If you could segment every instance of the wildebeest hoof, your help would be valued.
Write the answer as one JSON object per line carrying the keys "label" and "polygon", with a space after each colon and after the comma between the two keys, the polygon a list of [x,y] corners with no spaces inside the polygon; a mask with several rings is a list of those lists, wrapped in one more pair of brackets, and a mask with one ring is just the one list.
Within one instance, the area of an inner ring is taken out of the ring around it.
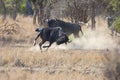
{"label": "wildebeest hoof", "polygon": [[32,44],[35,46],[36,44],[37,43]]}
{"label": "wildebeest hoof", "polygon": [[43,46],[43,48],[46,48],[48,46]]}
{"label": "wildebeest hoof", "polygon": [[66,41],[65,44],[67,45]]}
{"label": "wildebeest hoof", "polygon": [[35,39],[33,44],[35,47],[36,43],[36,42]]}

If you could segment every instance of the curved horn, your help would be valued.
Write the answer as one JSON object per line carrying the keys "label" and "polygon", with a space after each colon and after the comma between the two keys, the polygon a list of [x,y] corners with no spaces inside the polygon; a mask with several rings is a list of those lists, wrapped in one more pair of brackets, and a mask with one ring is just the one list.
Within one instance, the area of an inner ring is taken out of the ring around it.
{"label": "curved horn", "polygon": [[51,20],[49,19],[45,19],[45,22],[49,22]]}

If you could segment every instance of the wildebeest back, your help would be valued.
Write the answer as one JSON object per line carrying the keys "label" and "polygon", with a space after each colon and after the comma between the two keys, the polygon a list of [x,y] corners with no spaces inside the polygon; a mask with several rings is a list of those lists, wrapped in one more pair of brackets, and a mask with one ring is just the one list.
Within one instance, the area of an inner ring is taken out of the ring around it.
{"label": "wildebeest back", "polygon": [[80,25],[75,23],[63,22],[65,21],[60,20],[56,19],[58,20],[52,19],[50,20],[48,20],[47,24],[48,22],[48,27],[57,27],[58,26],[62,28],[63,30],[68,36],[73,33],[75,37],[78,37],[79,36],[79,32],[80,30],[83,35],[83,33]]}

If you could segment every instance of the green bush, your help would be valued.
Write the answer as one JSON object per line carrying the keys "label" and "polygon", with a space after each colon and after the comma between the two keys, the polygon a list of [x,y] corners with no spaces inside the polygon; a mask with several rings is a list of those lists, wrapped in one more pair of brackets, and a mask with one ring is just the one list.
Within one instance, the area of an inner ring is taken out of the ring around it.
{"label": "green bush", "polygon": [[[19,0],[15,0],[17,1],[17,12],[19,13],[23,13],[24,15],[26,8],[26,0],[21,0],[23,1]],[[14,0],[3,0],[7,9],[7,14],[9,14],[13,13],[13,7],[12,2],[14,2]],[[0,6],[0,13],[3,13],[4,11],[1,5]]]}
{"label": "green bush", "polygon": [[20,11],[18,12],[24,13],[26,9],[26,3],[24,1],[21,5],[20,3],[20,8],[19,9]]}
{"label": "green bush", "polygon": [[120,17],[119,17],[117,18],[116,19],[115,26],[114,27],[117,32],[120,33]]}

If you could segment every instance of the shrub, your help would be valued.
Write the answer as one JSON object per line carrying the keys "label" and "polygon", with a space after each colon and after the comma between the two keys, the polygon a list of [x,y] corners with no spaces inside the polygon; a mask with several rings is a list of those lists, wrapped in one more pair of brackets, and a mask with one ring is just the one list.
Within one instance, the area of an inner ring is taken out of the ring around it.
{"label": "shrub", "polygon": [[116,21],[114,27],[117,32],[120,33],[120,17],[119,17],[115,19],[117,20]]}

